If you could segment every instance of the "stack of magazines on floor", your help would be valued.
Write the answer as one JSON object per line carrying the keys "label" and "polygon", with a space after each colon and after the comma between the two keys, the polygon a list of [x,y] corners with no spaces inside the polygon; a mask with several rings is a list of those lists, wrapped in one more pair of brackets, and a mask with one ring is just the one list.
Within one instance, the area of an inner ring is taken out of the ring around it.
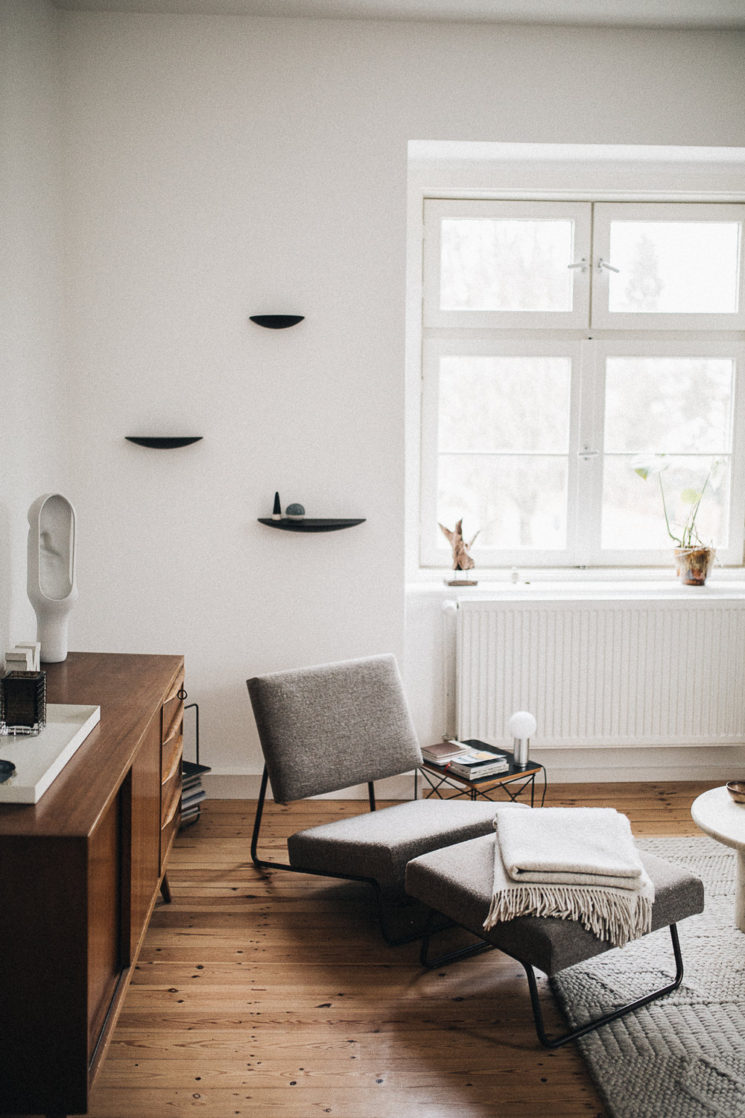
{"label": "stack of magazines on floor", "polygon": [[208,767],[194,762],[182,761],[182,793],[180,823],[182,827],[194,822],[199,818],[201,801],[207,797],[201,782],[202,773],[210,771]]}
{"label": "stack of magazines on floor", "polygon": [[472,780],[477,780],[509,771],[509,760],[505,754],[483,742],[471,740],[463,742],[451,739],[434,745],[421,747],[423,758],[441,769]]}
{"label": "stack of magazines on floor", "polygon": [[180,827],[182,828],[194,822],[199,818],[201,810],[201,801],[206,798],[206,792],[202,786],[202,775],[211,771],[210,767],[199,763],[199,709],[197,703],[187,705],[184,710],[194,708],[196,721],[196,762],[182,760],[182,791],[180,817]]}

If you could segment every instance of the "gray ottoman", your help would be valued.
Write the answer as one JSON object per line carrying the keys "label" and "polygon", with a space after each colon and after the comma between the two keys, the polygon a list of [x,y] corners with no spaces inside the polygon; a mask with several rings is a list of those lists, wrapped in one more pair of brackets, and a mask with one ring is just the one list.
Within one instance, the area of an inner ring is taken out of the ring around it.
{"label": "gray ottoman", "polygon": [[606,942],[598,939],[574,921],[540,917],[523,917],[497,925],[487,932],[483,928],[492,894],[495,835],[486,835],[414,858],[406,868],[406,890],[412,896],[479,937],[477,946],[429,960],[429,935],[422,942],[422,963],[433,967],[485,948],[496,947],[520,962],[526,971],[537,1032],[542,1044],[553,1049],[677,988],[682,980],[683,967],[676,925],[679,920],[703,911],[704,894],[702,881],[688,871],[653,855],[641,852],[643,863],[656,888],[652,914],[652,930],[669,926],[676,965],[676,976],[673,982],[558,1038],[549,1039],[544,1030],[533,967],[550,976],[613,948]]}

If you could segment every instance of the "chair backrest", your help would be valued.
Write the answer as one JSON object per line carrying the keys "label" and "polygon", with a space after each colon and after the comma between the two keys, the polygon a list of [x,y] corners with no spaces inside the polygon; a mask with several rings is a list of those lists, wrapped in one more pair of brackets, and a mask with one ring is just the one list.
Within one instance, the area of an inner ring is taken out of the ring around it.
{"label": "chair backrest", "polygon": [[422,759],[395,658],[388,654],[368,658],[327,664],[296,670],[277,672],[249,679],[247,684],[274,797],[282,803],[411,771]]}

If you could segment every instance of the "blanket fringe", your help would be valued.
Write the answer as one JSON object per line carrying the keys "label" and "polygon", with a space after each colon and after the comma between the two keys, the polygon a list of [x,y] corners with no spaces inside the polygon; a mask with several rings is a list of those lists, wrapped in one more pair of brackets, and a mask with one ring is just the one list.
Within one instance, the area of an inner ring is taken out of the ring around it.
{"label": "blanket fringe", "polygon": [[652,901],[645,895],[628,895],[620,897],[612,892],[592,887],[549,885],[514,885],[493,895],[488,915],[482,927],[489,931],[495,924],[526,916],[552,917],[576,921],[597,938],[610,942],[614,946],[621,946],[630,940],[640,937],[651,930]]}

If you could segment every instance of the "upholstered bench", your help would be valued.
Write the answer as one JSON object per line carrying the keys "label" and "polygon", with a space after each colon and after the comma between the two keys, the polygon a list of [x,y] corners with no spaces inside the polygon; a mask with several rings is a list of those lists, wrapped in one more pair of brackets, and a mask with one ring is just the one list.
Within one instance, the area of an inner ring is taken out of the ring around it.
{"label": "upholstered bench", "polygon": [[495,947],[519,961],[526,971],[537,1033],[542,1044],[551,1048],[557,1047],[677,988],[682,980],[683,966],[676,925],[679,920],[704,910],[703,883],[687,870],[646,852],[640,852],[645,868],[655,887],[655,899],[652,911],[652,930],[669,926],[676,965],[676,976],[673,982],[560,1037],[549,1040],[545,1032],[538,996],[534,967],[550,976],[613,948],[586,931],[578,922],[553,918],[523,917],[495,925],[489,932],[482,929],[492,896],[495,834],[479,837],[419,856],[408,863],[406,871],[406,890],[410,895],[480,938],[478,945],[430,960],[429,955],[429,935],[425,936],[422,947],[422,963],[433,968],[479,950]]}

